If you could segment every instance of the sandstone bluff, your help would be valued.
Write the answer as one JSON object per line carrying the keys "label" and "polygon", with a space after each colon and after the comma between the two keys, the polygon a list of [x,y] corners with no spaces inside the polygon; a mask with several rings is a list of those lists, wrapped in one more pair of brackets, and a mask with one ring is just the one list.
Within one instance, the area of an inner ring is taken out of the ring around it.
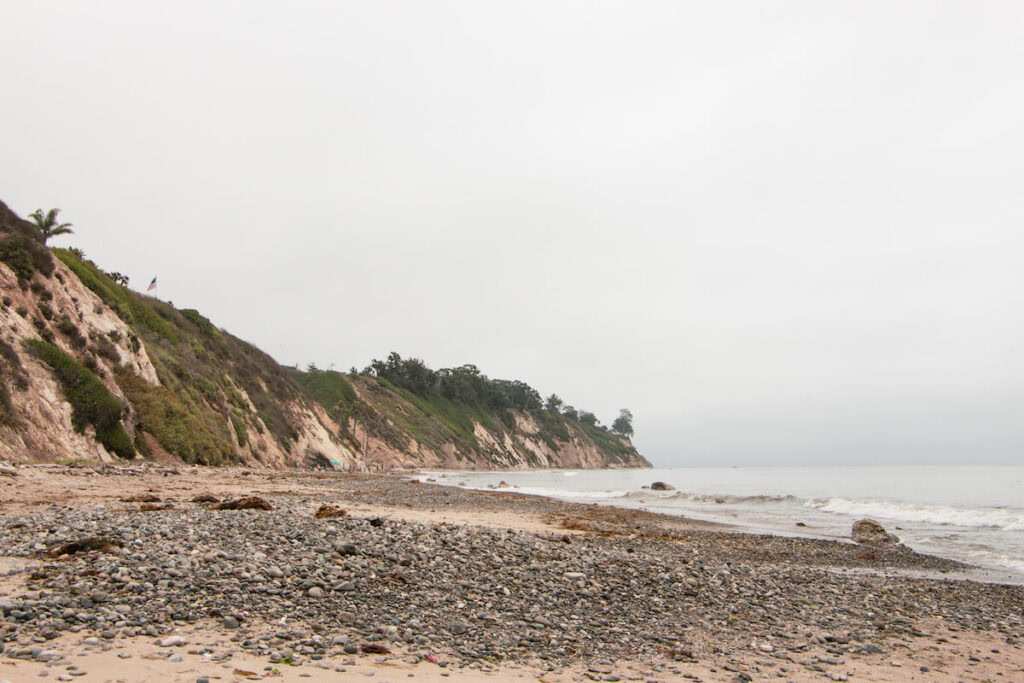
{"label": "sandstone bluff", "polygon": [[[0,202],[0,460],[18,463],[75,459],[106,462],[143,457],[168,463],[233,464],[276,469],[295,466],[369,470],[413,468],[492,469],[649,467],[625,436],[543,407],[524,411],[499,402],[483,408],[441,396],[419,396],[371,372],[350,374],[283,367],[262,351],[219,328],[195,309],[182,309],[129,289],[116,273],[106,273],[77,249],[48,249],[33,227]],[[516,391],[528,385],[489,379],[465,365],[466,379]]]}

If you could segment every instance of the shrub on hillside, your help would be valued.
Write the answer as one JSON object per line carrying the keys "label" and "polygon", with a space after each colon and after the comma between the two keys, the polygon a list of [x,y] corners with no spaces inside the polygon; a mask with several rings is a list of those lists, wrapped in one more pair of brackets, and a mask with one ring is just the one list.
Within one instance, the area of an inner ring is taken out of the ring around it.
{"label": "shrub on hillside", "polygon": [[73,347],[79,349],[84,348],[87,342],[74,322],[66,315],[62,315],[57,322],[56,326],[59,332],[68,337]]}
{"label": "shrub on hillside", "polygon": [[42,319],[37,317],[32,320],[33,326],[44,340],[50,343],[54,342],[54,333],[47,327],[46,322]]}
{"label": "shrub on hillside", "polygon": [[232,412],[231,417],[231,422],[235,432],[239,446],[244,447],[247,445],[247,433],[244,424],[239,416]]}
{"label": "shrub on hillside", "polygon": [[183,309],[178,312],[198,327],[201,332],[205,335],[211,337],[217,336],[219,332],[209,319],[204,316],[194,309]]}
{"label": "shrub on hillside", "polygon": [[17,417],[14,410],[6,380],[2,373],[0,373],[0,426],[8,426],[12,427],[17,425]]}
{"label": "shrub on hillside", "polygon": [[44,301],[51,301],[53,298],[53,294],[48,290],[44,284],[34,279],[29,285],[30,290]]}
{"label": "shrub on hillside", "polygon": [[115,344],[106,336],[95,334],[90,337],[93,343],[92,349],[97,355],[106,359],[114,363],[120,363],[120,355]]}
{"label": "shrub on hillside", "polygon": [[235,456],[232,447],[212,433],[195,407],[189,405],[165,386],[152,386],[129,369],[120,368],[115,371],[118,384],[135,408],[138,428],[151,434],[162,448],[190,463],[212,465],[221,464]]}
{"label": "shrub on hillside", "polygon": [[20,359],[12,346],[0,338],[0,425],[11,426],[16,426],[17,419],[10,396],[9,381],[12,380],[16,388],[23,390],[28,389],[28,378],[21,363]]}
{"label": "shrub on hillside", "polygon": [[93,425],[97,440],[112,452],[123,458],[130,459],[134,457],[135,449],[121,422],[123,408],[120,402],[102,383],[97,376],[53,344],[38,340],[25,340],[25,345],[28,350],[49,366],[58,381],[67,400],[72,404],[72,425],[81,433],[87,425]]}
{"label": "shrub on hillside", "polygon": [[[17,248],[26,255],[33,269],[48,277],[53,273],[55,267],[51,253],[40,238],[38,230],[33,224],[19,217],[4,204],[0,201],[0,242],[10,237],[21,238],[13,241],[18,241]],[[4,260],[1,256],[0,260]]]}
{"label": "shrub on hillside", "polygon": [[31,279],[35,271],[35,266],[31,254],[25,247],[26,238],[17,234],[9,234],[0,237],[0,261],[4,262],[15,274],[21,282],[26,282]]}

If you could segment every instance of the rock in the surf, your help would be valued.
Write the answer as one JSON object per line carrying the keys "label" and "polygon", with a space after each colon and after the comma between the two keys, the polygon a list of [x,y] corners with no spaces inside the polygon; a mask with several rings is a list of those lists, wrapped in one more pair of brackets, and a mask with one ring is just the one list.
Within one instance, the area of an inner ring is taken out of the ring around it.
{"label": "rock in the surf", "polygon": [[676,490],[673,486],[664,482],[656,481],[651,484],[650,489],[652,490],[669,491]]}
{"label": "rock in the surf", "polygon": [[872,545],[897,544],[900,542],[897,536],[886,531],[880,523],[873,519],[865,518],[860,520],[855,521],[852,526],[852,538],[855,542],[863,544]]}

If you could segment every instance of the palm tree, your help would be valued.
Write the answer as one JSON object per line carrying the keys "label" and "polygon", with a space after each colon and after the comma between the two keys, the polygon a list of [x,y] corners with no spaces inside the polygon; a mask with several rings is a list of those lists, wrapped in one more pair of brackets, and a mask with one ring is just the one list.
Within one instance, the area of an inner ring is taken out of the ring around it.
{"label": "palm tree", "polygon": [[39,208],[29,216],[35,223],[44,244],[48,241],[49,238],[65,234],[73,234],[70,223],[57,224],[57,219],[60,209],[54,208],[44,215],[43,211]]}

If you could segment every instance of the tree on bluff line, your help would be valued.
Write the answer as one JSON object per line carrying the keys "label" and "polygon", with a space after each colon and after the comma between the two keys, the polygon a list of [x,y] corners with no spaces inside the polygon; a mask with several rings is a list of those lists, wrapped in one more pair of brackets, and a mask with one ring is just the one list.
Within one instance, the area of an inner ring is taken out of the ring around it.
{"label": "tree on bluff line", "polygon": [[624,408],[620,410],[620,414],[614,421],[612,425],[612,431],[628,438],[632,436],[634,432],[632,424],[633,416],[630,410]]}
{"label": "tree on bluff line", "polygon": [[42,209],[38,209],[29,215],[35,224],[41,238],[44,244],[52,237],[67,234],[73,234],[70,223],[58,223],[58,215],[61,209],[53,208],[44,214]]}

